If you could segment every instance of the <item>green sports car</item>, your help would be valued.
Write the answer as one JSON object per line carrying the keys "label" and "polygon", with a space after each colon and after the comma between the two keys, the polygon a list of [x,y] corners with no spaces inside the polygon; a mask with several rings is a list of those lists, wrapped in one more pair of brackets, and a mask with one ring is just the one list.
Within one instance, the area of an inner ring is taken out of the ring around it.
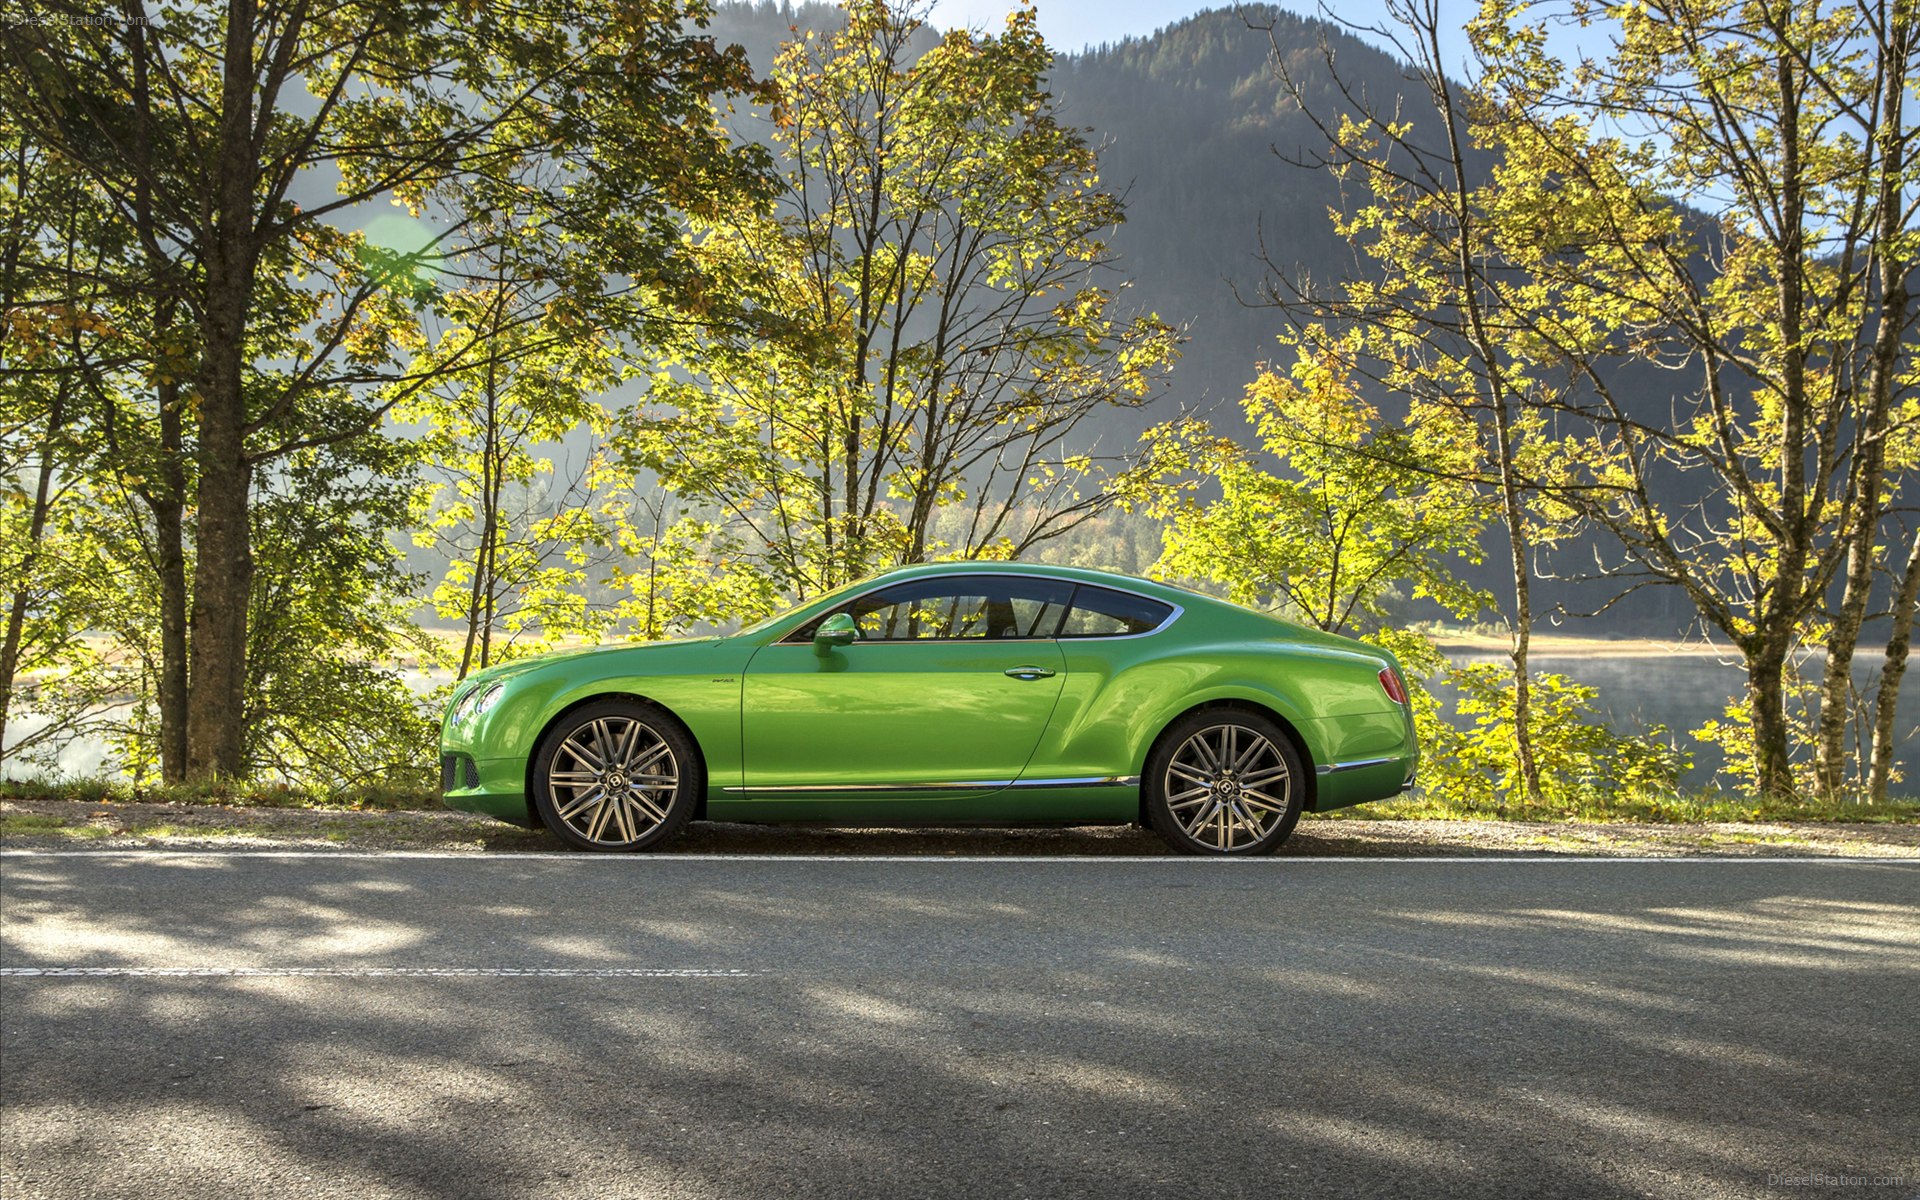
{"label": "green sports car", "polygon": [[1286,839],[1300,814],[1389,797],[1412,786],[1418,751],[1399,667],[1389,652],[1157,582],[1080,569],[1009,563],[955,562],[904,567],[838,590],[729,636],[627,645],[513,661],[469,677],[454,693],[441,733],[443,791],[450,806],[549,829],[568,845],[594,851],[658,847],[692,819],[886,825],[1149,824],[1180,852],[1257,856]]}

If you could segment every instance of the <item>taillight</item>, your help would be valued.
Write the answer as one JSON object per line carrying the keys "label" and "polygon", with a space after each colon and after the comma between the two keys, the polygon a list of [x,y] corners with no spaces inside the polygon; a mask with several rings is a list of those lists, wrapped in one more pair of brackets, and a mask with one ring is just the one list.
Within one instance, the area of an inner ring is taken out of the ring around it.
{"label": "taillight", "polygon": [[1393,702],[1400,705],[1406,705],[1409,699],[1403,683],[1394,668],[1385,668],[1378,672],[1379,681],[1386,693]]}

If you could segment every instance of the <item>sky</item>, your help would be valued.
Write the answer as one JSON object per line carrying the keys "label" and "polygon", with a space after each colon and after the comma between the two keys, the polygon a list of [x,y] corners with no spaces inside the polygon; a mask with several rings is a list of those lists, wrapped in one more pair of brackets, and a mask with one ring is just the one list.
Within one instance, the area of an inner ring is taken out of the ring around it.
{"label": "sky", "polygon": [[[1036,0],[1041,34],[1056,52],[1075,52],[1090,46],[1145,35],[1203,9],[1230,7],[1232,0]],[[997,27],[1011,8],[1011,0],[936,0],[931,9],[931,23],[940,27]],[[1453,36],[1442,41],[1448,71],[1457,73],[1466,55],[1464,25],[1477,8],[1476,0],[1440,0],[1440,11]],[[1386,24],[1384,0],[1340,0],[1332,6],[1342,20],[1358,26]],[[1314,0],[1276,0],[1278,6],[1307,15],[1325,15]],[[1378,41],[1360,33],[1365,40]]]}

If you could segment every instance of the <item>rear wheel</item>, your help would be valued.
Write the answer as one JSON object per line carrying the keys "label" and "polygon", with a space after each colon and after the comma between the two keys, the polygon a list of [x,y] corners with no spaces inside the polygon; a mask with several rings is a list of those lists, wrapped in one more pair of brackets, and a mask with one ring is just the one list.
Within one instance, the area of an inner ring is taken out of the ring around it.
{"label": "rear wheel", "polygon": [[1305,782],[1302,760],[1287,735],[1271,720],[1250,710],[1208,709],[1187,715],[1165,731],[1149,758],[1144,781],[1149,822],[1167,843],[1182,853],[1253,856],[1272,852],[1291,834],[1304,804]]}
{"label": "rear wheel", "polygon": [[638,850],[661,844],[679,831],[690,818],[706,783],[695,744],[679,723],[657,708],[624,699],[590,703],[565,715],[541,741],[531,773],[535,807],[546,827],[567,844],[581,849],[601,851]]}

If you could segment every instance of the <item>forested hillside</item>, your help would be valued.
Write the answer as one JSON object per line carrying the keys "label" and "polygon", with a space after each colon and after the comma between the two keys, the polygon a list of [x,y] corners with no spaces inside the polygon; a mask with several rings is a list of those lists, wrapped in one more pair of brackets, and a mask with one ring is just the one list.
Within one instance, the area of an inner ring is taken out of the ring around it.
{"label": "forested hillside", "polygon": [[1338,201],[1336,182],[1328,172],[1295,167],[1283,159],[1320,150],[1312,124],[1283,93],[1270,62],[1267,32],[1247,24],[1272,22],[1274,38],[1303,76],[1316,82],[1318,103],[1335,112],[1340,102],[1322,55],[1324,41],[1348,82],[1376,96],[1394,96],[1403,85],[1393,60],[1323,21],[1258,7],[1203,12],[1146,37],[1059,58],[1051,80],[1067,118],[1083,122],[1104,145],[1103,174],[1126,192],[1128,221],[1114,236],[1139,301],[1188,326],[1192,340],[1176,373],[1175,396],[1184,404],[1230,412],[1258,362],[1275,356],[1276,313],[1242,304],[1255,302],[1266,271],[1262,250],[1284,267],[1328,278],[1353,269],[1350,252],[1334,232],[1327,209]]}
{"label": "forested hillside", "polygon": [[[1318,82],[1318,97],[1332,112],[1340,100],[1323,60],[1322,42],[1333,51],[1342,76],[1371,95],[1394,96],[1404,84],[1391,58],[1331,24],[1268,6],[1203,11],[1147,36],[1056,57],[1048,80],[1062,120],[1085,128],[1099,150],[1102,184],[1123,193],[1127,220],[1112,235],[1120,274],[1131,281],[1126,302],[1186,328],[1189,338],[1168,394],[1145,411],[1106,414],[1090,424],[1109,442],[1128,441],[1179,406],[1231,416],[1257,362],[1273,357],[1277,314],[1253,306],[1268,268],[1260,261],[1262,246],[1283,266],[1329,276],[1352,269],[1350,250],[1335,234],[1326,211],[1337,199],[1336,183],[1327,172],[1292,167],[1279,156],[1311,151],[1318,141],[1311,122],[1286,98],[1269,62],[1267,23],[1297,69]],[[723,5],[712,26],[717,39],[741,44],[762,69],[793,29],[823,31],[845,20],[837,6],[758,4]]]}

